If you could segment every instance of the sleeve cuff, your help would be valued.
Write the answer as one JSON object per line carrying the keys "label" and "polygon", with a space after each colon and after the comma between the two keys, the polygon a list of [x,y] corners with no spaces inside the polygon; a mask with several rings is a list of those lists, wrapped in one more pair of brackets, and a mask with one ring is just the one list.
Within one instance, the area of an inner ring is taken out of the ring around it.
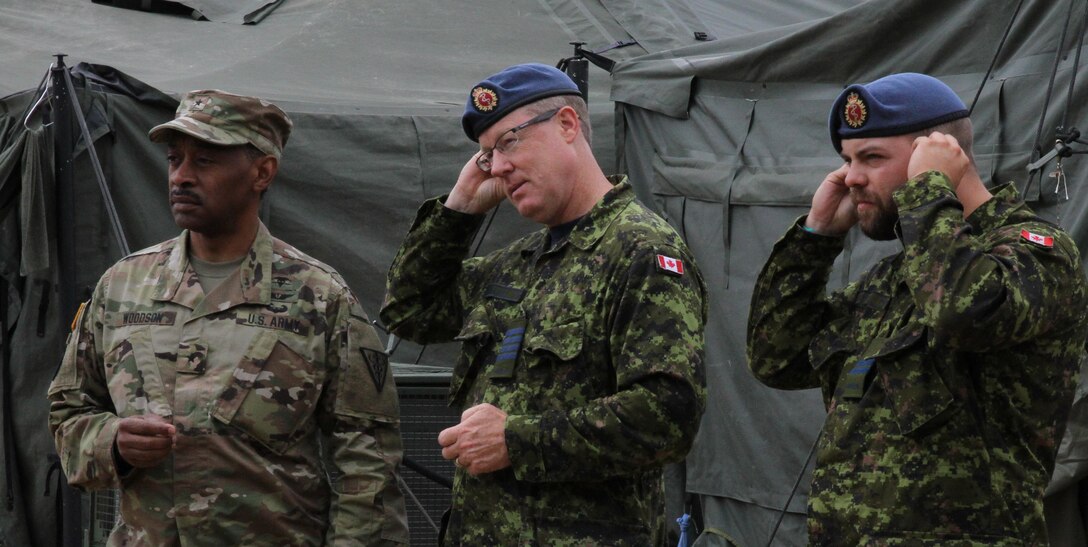
{"label": "sleeve cuff", "polygon": [[118,452],[116,460],[115,455],[116,438],[118,433],[120,418],[114,418],[107,423],[96,440],[95,453],[95,459],[102,468],[106,470],[106,476],[113,478],[109,481],[116,487],[120,487],[122,479],[131,476],[135,469],[129,465],[127,470],[118,465],[121,456]]}
{"label": "sleeve cuff", "polygon": [[931,170],[922,173],[909,180],[906,184],[894,192],[893,197],[900,211],[913,209],[940,198],[949,196],[956,197],[950,181],[946,175],[939,171]]}
{"label": "sleeve cuff", "polygon": [[506,417],[505,428],[505,436],[508,454],[515,477],[519,480],[537,482],[544,480],[546,476],[546,469],[543,454],[541,449],[542,444],[541,416],[530,416],[510,415]]}
{"label": "sleeve cuff", "polygon": [[426,230],[434,230],[446,234],[458,241],[471,237],[482,224],[486,215],[482,214],[476,215],[468,214],[445,207],[444,202],[447,196],[443,195],[426,201],[420,208],[413,226],[413,231],[426,225]]}

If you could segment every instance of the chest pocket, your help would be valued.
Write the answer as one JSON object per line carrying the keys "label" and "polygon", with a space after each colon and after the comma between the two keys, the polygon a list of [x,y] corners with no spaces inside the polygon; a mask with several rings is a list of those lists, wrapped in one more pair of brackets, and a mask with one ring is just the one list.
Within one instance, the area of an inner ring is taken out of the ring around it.
{"label": "chest pocket", "polygon": [[525,362],[520,381],[530,384],[539,396],[536,405],[557,405],[565,407],[580,404],[592,399],[615,391],[615,376],[612,368],[606,364],[608,359],[595,360],[585,354],[584,327],[581,322],[572,322],[550,328],[530,331],[527,336],[522,357]]}
{"label": "chest pocket", "polygon": [[873,356],[876,360],[877,378],[887,395],[887,401],[903,436],[920,437],[947,421],[959,408],[945,379],[939,372],[927,344],[926,329],[917,323],[912,323],[892,335]]}
{"label": "chest pocket", "polygon": [[467,391],[474,381],[485,362],[493,358],[493,352],[490,347],[496,338],[486,308],[481,306],[473,310],[464,321],[462,329],[454,339],[462,344],[460,355],[451,376],[450,395],[450,404],[460,404],[466,402]]}
{"label": "chest pocket", "polygon": [[815,373],[820,379],[825,406],[830,405],[832,395],[836,389],[842,367],[845,361],[851,354],[853,347],[848,341],[845,334],[850,324],[848,318],[841,318],[834,321],[825,328],[819,331],[809,344],[809,359]]}
{"label": "chest pocket", "polygon": [[322,386],[314,365],[296,352],[278,340],[274,332],[264,330],[256,336],[233,372],[229,382],[216,402],[213,415],[219,421],[238,429],[280,455],[301,438],[312,432],[315,421],[308,419],[312,414]]}
{"label": "chest pocket", "polygon": [[109,391],[118,416],[126,417],[153,413],[165,417],[172,415],[170,402],[167,398],[150,336],[149,328],[145,327],[133,331],[105,354],[103,360],[106,372]]}
{"label": "chest pocket", "polygon": [[569,361],[573,360],[582,353],[583,345],[583,330],[581,322],[573,322],[543,330],[536,330],[527,337],[525,344],[525,350],[536,357],[536,359],[530,359],[528,365],[534,366],[548,360]]}

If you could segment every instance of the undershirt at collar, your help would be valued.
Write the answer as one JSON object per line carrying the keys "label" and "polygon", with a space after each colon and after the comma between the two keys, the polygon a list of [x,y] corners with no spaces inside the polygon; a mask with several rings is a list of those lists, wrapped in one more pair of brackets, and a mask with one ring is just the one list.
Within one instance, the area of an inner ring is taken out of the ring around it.
{"label": "undershirt at collar", "polygon": [[234,271],[238,269],[245,257],[244,255],[238,259],[226,262],[210,262],[202,260],[190,254],[190,263],[197,275],[198,280],[205,294],[209,294],[231,275]]}
{"label": "undershirt at collar", "polygon": [[548,249],[553,249],[557,247],[568,238],[576,225],[583,217],[578,217],[578,218],[556,226],[550,227],[548,233]]}

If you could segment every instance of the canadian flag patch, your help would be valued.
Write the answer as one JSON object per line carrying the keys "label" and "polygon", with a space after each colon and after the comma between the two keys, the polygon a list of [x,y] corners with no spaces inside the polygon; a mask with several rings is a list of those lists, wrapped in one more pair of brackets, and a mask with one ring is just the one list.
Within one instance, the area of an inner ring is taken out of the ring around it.
{"label": "canadian flag patch", "polygon": [[1033,233],[1025,229],[1023,229],[1020,234],[1023,239],[1040,246],[1051,248],[1054,244],[1053,237]]}
{"label": "canadian flag patch", "polygon": [[682,276],[684,272],[684,266],[682,260],[658,254],[656,258],[657,260],[657,268],[661,271],[673,274],[673,275]]}

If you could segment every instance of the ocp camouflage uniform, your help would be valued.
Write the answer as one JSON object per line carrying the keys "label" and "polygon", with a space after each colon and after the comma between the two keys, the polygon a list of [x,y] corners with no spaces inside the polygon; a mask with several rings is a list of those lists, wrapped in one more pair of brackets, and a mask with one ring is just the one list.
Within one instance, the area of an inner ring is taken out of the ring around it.
{"label": "ocp camouflage uniform", "polygon": [[[82,489],[120,488],[122,521],[110,537],[110,545],[379,545],[408,542],[403,501],[394,471],[401,457],[397,392],[381,344],[356,299],[336,271],[272,237],[262,223],[253,246],[236,272],[206,296],[187,258],[187,234],[131,255],[106,271],[70,339],[63,363],[50,389],[50,423],[69,483]],[[177,427],[176,446],[163,464],[119,475],[113,449],[120,418],[148,414],[163,416]]]}
{"label": "ocp camouflage uniform", "polygon": [[809,497],[809,542],[814,545],[1046,545],[1042,499],[1073,392],[1088,327],[1085,314],[1088,295],[1077,249],[1066,233],[1035,215],[1008,184],[964,220],[962,209],[945,175],[933,171],[921,174],[894,193],[900,216],[898,232],[904,251],[882,260],[857,281],[826,298],[825,289],[832,263],[843,247],[843,239],[806,233],[798,222],[777,244],[755,287],[748,333],[750,369],[767,385],[788,389],[822,387],[828,410]]}
{"label": "ocp camouflage uniform", "polygon": [[[448,210],[436,199],[424,204],[391,269],[382,320],[398,335],[421,343],[462,340],[462,352],[451,381],[450,404],[465,408],[487,402],[507,412],[506,441],[512,467],[475,477],[458,469],[445,545],[496,545],[664,545],[665,534],[662,464],[682,460],[691,446],[705,402],[702,332],[706,314],[704,285],[685,244],[664,221],[637,202],[625,179],[608,193],[555,249],[547,249],[548,230],[538,231],[486,257],[465,260],[473,236],[482,218]],[[683,276],[664,272],[656,266],[658,255],[683,260]],[[513,341],[524,327],[520,348]]]}

